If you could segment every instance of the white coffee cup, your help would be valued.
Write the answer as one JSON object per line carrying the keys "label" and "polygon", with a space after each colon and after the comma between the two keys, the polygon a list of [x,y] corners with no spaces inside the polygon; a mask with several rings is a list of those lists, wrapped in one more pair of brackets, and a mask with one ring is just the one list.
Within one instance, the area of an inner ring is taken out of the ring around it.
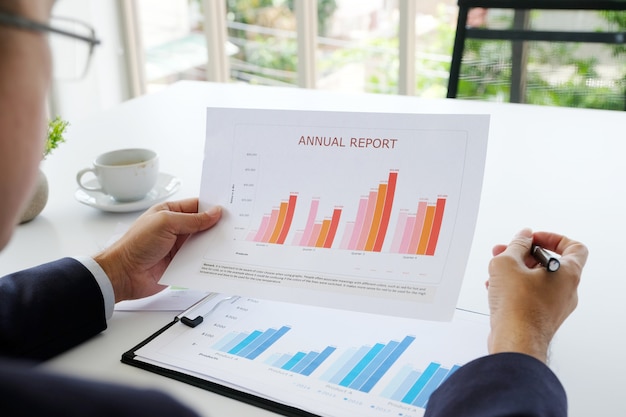
{"label": "white coffee cup", "polygon": [[[78,185],[85,190],[92,192],[101,192],[120,202],[125,202],[141,200],[155,187],[159,172],[159,164],[158,155],[153,150],[137,148],[133,149],[120,149],[101,154],[94,160],[93,167],[81,169],[77,174],[76,178]],[[88,173],[94,174],[97,180],[97,184],[87,184],[83,182],[83,176]]]}

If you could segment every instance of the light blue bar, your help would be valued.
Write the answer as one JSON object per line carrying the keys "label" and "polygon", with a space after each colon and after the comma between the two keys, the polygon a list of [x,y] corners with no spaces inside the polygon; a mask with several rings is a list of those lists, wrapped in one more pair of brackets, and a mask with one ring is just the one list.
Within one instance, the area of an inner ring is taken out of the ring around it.
{"label": "light blue bar", "polygon": [[236,355],[239,355],[239,352],[246,347],[251,343],[253,343],[256,339],[262,335],[262,331],[256,330],[247,336],[240,342],[230,349],[229,348],[228,353]]}
{"label": "light blue bar", "polygon": [[319,356],[319,352],[311,351],[294,366],[291,370],[292,372],[297,373],[301,373],[302,370],[307,366],[318,356]]}
{"label": "light blue bar", "polygon": [[391,397],[392,400],[398,401],[402,402],[403,397],[404,398],[411,388],[417,381],[421,375],[421,372],[414,370],[407,376],[405,380]]}
{"label": "light blue bar", "polygon": [[405,380],[411,372],[413,370],[411,366],[405,365],[396,375],[387,386],[383,390],[380,395],[385,398],[391,398],[400,386]]}
{"label": "light blue bar", "polygon": [[261,344],[259,344],[257,348],[250,353],[244,356],[249,359],[254,359],[268,348],[279,339],[291,328],[287,326],[282,326],[279,330],[272,333],[270,337],[266,338]]}
{"label": "light blue bar", "polygon": [[355,352],[355,353],[341,368],[338,373],[334,376],[328,381],[337,385],[350,371],[367,353],[370,350],[371,346],[363,346]]}
{"label": "light blue bar", "polygon": [[341,386],[348,387],[376,356],[376,355],[386,346],[380,343],[376,343],[357,365],[346,375],[339,385]]}
{"label": "light blue bar", "polygon": [[225,349],[225,346],[237,337],[242,335],[240,334],[242,333],[231,332],[213,345],[212,346],[213,349],[220,351],[226,351],[229,349]]}
{"label": "light blue bar", "polygon": [[442,382],[442,383],[444,382],[454,373],[462,366],[458,365],[454,365],[451,369],[450,371],[445,377]]}
{"label": "light blue bar", "polygon": [[336,347],[328,346],[305,368],[300,372],[302,375],[309,376],[312,372],[316,370],[318,366],[332,354],[336,349]]}
{"label": "light blue bar", "polygon": [[320,378],[321,380],[330,382],[330,381],[342,368],[353,356],[357,352],[356,348],[352,347],[347,350],[341,355],[339,359],[334,362],[324,373]]}
{"label": "light blue bar", "polygon": [[240,333],[228,343],[223,346],[220,350],[224,352],[227,352],[231,349],[236,346],[244,340],[249,336],[249,333]]}
{"label": "light blue bar", "polygon": [[304,358],[306,354],[303,352],[298,352],[290,358],[282,367],[281,365],[281,369],[287,370],[291,370],[294,366]]}
{"label": "light blue bar", "polygon": [[426,384],[431,378],[440,366],[440,364],[435,363],[431,362],[416,382],[402,399],[401,401],[405,403],[410,404],[414,401]]}
{"label": "light blue bar", "polygon": [[392,341],[386,345],[367,366],[350,385],[350,387],[359,391],[361,387],[383,362],[393,351],[400,342]]}
{"label": "light blue bar", "polygon": [[277,367],[281,367],[276,365],[285,355],[279,353],[275,353],[267,358],[264,362],[266,364]]}
{"label": "light blue bar", "polygon": [[247,357],[247,355],[253,351],[276,332],[276,329],[271,328],[263,332],[257,331],[260,333],[253,340],[249,340],[244,346],[242,346],[236,354],[241,357]]}
{"label": "light blue bar", "polygon": [[406,336],[403,340],[383,362],[378,368],[365,383],[361,386],[360,391],[368,393],[380,379],[389,369],[415,339],[415,336]]}
{"label": "light blue bar", "polygon": [[424,388],[413,402],[413,404],[424,409],[428,400],[433,391],[437,388],[448,373],[449,369],[444,368],[440,368],[429,381]]}
{"label": "light blue bar", "polygon": [[288,354],[283,354],[279,359],[274,362],[273,366],[280,368],[283,366],[291,359],[292,355]]}

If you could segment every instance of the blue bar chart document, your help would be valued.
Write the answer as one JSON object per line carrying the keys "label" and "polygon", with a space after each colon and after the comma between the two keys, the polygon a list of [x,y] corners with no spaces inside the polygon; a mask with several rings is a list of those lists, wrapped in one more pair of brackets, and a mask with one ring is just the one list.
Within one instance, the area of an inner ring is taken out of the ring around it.
{"label": "blue bar chart document", "polygon": [[196,235],[185,243],[162,278],[161,283],[202,290],[334,308],[432,320],[449,320],[454,312],[472,241],[478,210],[486,156],[489,115],[438,115],[210,108],[207,112],[206,142],[200,194],[200,209],[215,205],[223,206],[223,217],[209,232]]}
{"label": "blue bar chart document", "polygon": [[178,321],[135,352],[135,360],[212,382],[321,416],[362,417],[423,417],[430,395],[462,365],[475,358],[486,354],[486,342],[489,329],[488,316],[456,310],[452,321],[446,322],[402,318],[243,297],[227,297],[220,294],[187,314],[205,316],[201,324],[192,328]]}

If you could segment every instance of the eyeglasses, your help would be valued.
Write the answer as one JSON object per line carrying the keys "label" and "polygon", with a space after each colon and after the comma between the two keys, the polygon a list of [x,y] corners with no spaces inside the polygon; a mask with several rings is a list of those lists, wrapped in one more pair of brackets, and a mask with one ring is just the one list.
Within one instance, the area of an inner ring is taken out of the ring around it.
{"label": "eyeglasses", "polygon": [[88,70],[95,46],[99,45],[101,41],[95,37],[95,30],[89,24],[70,18],[52,17],[49,24],[41,23],[16,15],[0,12],[0,24],[11,26],[27,30],[45,33],[53,33],[61,36],[52,38],[50,42],[53,53],[53,78],[60,80],[82,79]]}

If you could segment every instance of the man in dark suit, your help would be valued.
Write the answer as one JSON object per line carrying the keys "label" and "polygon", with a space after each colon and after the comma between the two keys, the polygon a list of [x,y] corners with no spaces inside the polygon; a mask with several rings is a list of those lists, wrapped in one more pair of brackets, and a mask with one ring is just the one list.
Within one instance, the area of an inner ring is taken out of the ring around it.
{"label": "man in dark suit", "polygon": [[[163,393],[65,377],[38,370],[34,365],[87,340],[105,329],[115,302],[148,296],[162,289],[158,281],[171,259],[188,235],[208,229],[218,221],[221,214],[220,207],[199,214],[197,198],[181,201],[158,204],[142,215],[118,242],[92,258],[78,259],[67,258],[0,278],[0,415],[5,416],[143,416],[194,416],[194,412]],[[52,0],[0,0],[0,196],[0,249],[7,244],[34,185],[38,166],[43,154],[46,119],[46,97],[50,79],[50,54],[47,37]],[[68,312],[81,312],[68,319]]]}
{"label": "man in dark suit", "polygon": [[[159,279],[184,240],[191,234],[209,229],[219,220],[222,211],[217,207],[198,214],[198,199],[158,204],[142,215],[119,241],[92,258],[66,258],[0,278],[0,415],[93,416],[194,416],[194,412],[163,393],[61,376],[37,369],[34,365],[71,348],[104,330],[115,302],[148,296],[160,291]],[[545,364],[547,348],[555,332],[576,305],[576,289],[588,253],[583,245],[556,234],[534,233],[524,230],[507,246],[496,246],[489,270],[489,295],[492,329],[489,341],[490,355],[466,365],[449,378],[432,396],[426,414],[432,416],[566,415],[566,400],[562,387]],[[0,249],[7,244],[33,187],[42,153],[45,128],[45,101],[50,79],[50,53],[46,37],[53,0],[0,0],[0,196]],[[532,241],[561,254],[562,269],[550,276],[528,256]],[[81,311],[68,320],[67,311]]]}

